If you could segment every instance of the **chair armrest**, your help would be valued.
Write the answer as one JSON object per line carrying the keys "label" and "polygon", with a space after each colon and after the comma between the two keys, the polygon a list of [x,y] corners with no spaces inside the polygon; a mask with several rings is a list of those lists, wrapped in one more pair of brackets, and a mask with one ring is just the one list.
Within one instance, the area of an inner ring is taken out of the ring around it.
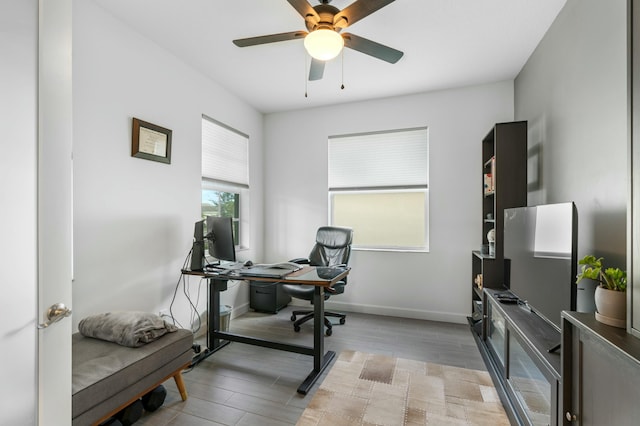
{"label": "chair armrest", "polygon": [[310,264],[310,260],[307,258],[294,258],[296,259],[292,259],[289,261],[295,263],[300,264]]}
{"label": "chair armrest", "polygon": [[346,281],[342,280],[337,282],[331,287],[326,287],[325,290],[326,291],[332,294],[340,294],[344,293],[344,288],[346,285]]}

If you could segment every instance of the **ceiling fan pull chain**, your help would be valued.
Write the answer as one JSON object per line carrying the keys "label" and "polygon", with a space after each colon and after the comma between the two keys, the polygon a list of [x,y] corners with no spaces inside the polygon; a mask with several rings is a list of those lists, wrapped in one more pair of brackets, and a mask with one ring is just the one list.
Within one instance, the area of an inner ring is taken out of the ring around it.
{"label": "ceiling fan pull chain", "polygon": [[304,68],[304,75],[305,87],[305,91],[304,95],[306,99],[308,96],[308,81],[307,77],[308,73],[307,62],[307,55],[303,48]]}
{"label": "ceiling fan pull chain", "polygon": [[341,59],[342,75],[341,77],[342,81],[341,86],[341,90],[344,90],[345,86],[344,85],[344,50],[346,49],[343,49],[341,53]]}

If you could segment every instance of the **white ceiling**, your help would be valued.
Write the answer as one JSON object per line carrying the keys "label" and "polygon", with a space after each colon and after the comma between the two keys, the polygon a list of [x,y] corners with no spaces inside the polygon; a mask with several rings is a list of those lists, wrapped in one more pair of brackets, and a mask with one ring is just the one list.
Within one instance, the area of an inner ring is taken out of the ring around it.
{"label": "white ceiling", "polygon": [[[232,44],[233,39],[306,29],[303,19],[286,0],[93,0],[100,6],[258,109],[265,113],[415,93],[513,79],[521,69],[567,0],[397,0],[349,27],[347,31],[402,51],[404,55],[397,64],[390,64],[350,49],[345,49],[343,64],[339,57],[326,64],[323,80],[306,83],[308,60],[301,40],[290,41],[240,48]],[[354,0],[334,0],[330,4],[342,10]],[[345,90],[341,89],[343,69]],[[312,5],[319,4],[319,0],[309,0]]]}

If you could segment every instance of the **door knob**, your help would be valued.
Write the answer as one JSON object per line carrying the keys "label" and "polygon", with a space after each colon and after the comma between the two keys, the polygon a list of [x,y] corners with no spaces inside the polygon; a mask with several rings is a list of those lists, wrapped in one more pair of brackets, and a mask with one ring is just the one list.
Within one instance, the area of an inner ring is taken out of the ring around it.
{"label": "door knob", "polygon": [[52,324],[57,322],[66,317],[71,315],[72,311],[68,308],[62,303],[56,303],[48,308],[45,314],[47,320],[43,323],[37,326],[38,329],[42,329],[46,328]]}
{"label": "door knob", "polygon": [[573,414],[569,413],[571,412],[566,412],[565,417],[569,422],[573,422],[577,420],[577,416]]}

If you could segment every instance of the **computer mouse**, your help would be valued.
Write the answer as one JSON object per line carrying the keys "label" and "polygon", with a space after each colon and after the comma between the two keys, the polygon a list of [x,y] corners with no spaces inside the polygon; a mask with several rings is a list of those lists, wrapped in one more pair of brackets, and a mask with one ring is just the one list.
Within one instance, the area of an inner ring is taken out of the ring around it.
{"label": "computer mouse", "polygon": [[248,267],[253,266],[253,262],[251,260],[247,260],[244,264],[244,266]]}

